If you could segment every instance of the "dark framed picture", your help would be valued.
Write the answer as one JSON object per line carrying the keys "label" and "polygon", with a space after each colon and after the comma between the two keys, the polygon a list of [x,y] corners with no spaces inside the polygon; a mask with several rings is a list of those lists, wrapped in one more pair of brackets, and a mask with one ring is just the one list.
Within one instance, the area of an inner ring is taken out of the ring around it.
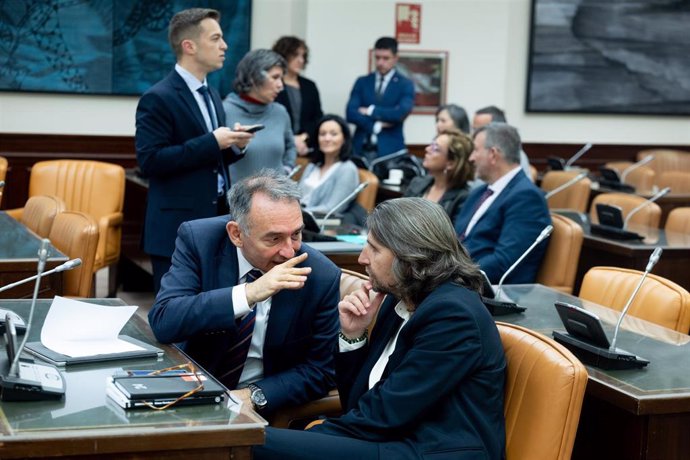
{"label": "dark framed picture", "polygon": [[690,10],[679,1],[638,0],[532,0],[531,32],[529,54],[529,71],[526,104],[526,112],[564,112],[630,114],[690,115],[690,42],[688,38]]}
{"label": "dark framed picture", "polygon": [[[448,51],[423,51],[399,50],[397,69],[406,77],[412,80],[415,86],[415,104],[412,114],[434,114],[438,106],[446,103]],[[375,63],[373,57],[373,50],[370,50],[369,67],[370,72],[375,71]]]}
{"label": "dark framed picture", "polygon": [[167,33],[170,20],[175,13],[191,7],[212,8],[221,12],[221,24],[228,47],[224,69],[209,74],[209,83],[217,87],[223,96],[230,91],[236,65],[249,49],[251,0],[178,0],[156,1],[119,0],[79,1],[46,0],[36,2],[0,1],[0,29],[3,39],[0,48],[0,90],[11,91],[96,94],[139,95],[170,72],[175,64],[175,57],[168,42]]}

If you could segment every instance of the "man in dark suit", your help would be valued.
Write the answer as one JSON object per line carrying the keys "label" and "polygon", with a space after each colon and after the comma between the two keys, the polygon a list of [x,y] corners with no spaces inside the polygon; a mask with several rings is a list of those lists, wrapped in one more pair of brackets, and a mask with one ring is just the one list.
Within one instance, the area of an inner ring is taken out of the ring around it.
{"label": "man in dark suit", "polygon": [[229,195],[230,215],[187,222],[180,227],[171,269],[162,279],[162,287],[149,314],[149,322],[156,337],[161,343],[176,343],[197,362],[220,380],[240,398],[266,415],[283,406],[300,404],[325,395],[334,385],[333,357],[337,333],[340,270],[321,253],[300,243],[303,226],[299,189],[296,183],[274,171],[265,170],[262,175],[249,178],[233,185]]}
{"label": "man in dark suit", "polygon": [[[254,448],[255,459],[415,459],[422,458],[445,459],[468,458],[501,459],[505,448],[505,433],[503,413],[505,366],[504,353],[495,323],[481,302],[476,290],[481,283],[479,271],[459,244],[450,220],[439,205],[423,198],[400,198],[380,203],[368,219],[369,235],[359,260],[366,268],[371,281],[339,303],[340,323],[339,352],[336,356],[336,377],[344,414],[306,431],[266,428],[266,445]],[[367,333],[375,317],[375,322],[370,338]]]}
{"label": "man in dark suit", "polygon": [[142,238],[144,251],[151,256],[155,291],[159,290],[161,277],[169,269],[178,227],[184,221],[228,213],[224,193],[228,190],[227,165],[241,158],[241,148],[245,147],[252,136],[237,124],[233,130],[227,128],[221,100],[215,88],[209,87],[206,82],[206,74],[222,68],[227,47],[219,23],[220,15],[216,10],[195,8],[179,12],[172,19],[169,26],[169,40],[177,58],[175,69],[164,79],[152,87],[142,96],[137,107],[135,143],[138,163],[142,173],[149,181],[147,209]]}
{"label": "man in dark suit", "polygon": [[395,68],[398,59],[397,52],[398,45],[396,39],[389,37],[383,37],[376,40],[374,52],[376,71],[358,78],[351,92],[346,109],[347,121],[356,125],[356,130],[353,140],[353,147],[356,155],[366,157],[368,161],[406,148],[403,133],[403,122],[410,113],[414,105],[415,90],[413,82],[402,75]]}
{"label": "man in dark suit", "polygon": [[[474,149],[469,159],[475,166],[477,176],[487,184],[473,190],[465,202],[454,226],[462,243],[492,283],[498,283],[503,274],[531,245],[551,220],[547,204],[543,192],[530,181],[520,167],[520,136],[515,128],[504,123],[493,122],[476,130],[473,135]],[[547,241],[543,241],[507,278],[506,283],[533,283],[546,250]]]}

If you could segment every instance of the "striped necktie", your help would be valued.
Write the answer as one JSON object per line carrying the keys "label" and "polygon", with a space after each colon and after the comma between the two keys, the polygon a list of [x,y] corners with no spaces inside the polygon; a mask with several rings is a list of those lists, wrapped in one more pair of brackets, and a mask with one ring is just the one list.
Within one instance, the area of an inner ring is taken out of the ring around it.
{"label": "striped necktie", "polygon": [[[227,388],[231,390],[236,388],[239,382],[247,357],[251,342],[256,316],[256,307],[240,319],[236,320],[237,338],[235,342],[227,352],[222,364],[221,363],[222,370],[218,374],[221,381]],[[246,282],[250,283],[261,277],[262,273],[258,270],[254,269],[246,274]]]}

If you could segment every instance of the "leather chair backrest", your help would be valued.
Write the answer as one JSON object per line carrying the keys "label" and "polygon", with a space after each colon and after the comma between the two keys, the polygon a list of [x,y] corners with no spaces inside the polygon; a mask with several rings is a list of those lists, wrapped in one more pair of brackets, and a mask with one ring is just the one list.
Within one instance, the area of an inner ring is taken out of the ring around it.
{"label": "leather chair backrest", "polygon": [[674,208],[669,214],[666,221],[665,228],[665,232],[673,232],[686,234],[690,234],[690,207],[680,207],[678,208]]}
{"label": "leather chair backrest", "polygon": [[96,222],[89,214],[73,211],[64,211],[55,217],[49,236],[51,243],[59,250],[70,258],[81,258],[83,264],[79,267],[63,273],[63,295],[78,297],[91,297],[92,283],[94,277],[93,270],[99,236],[99,230]]}
{"label": "leather chair backrest", "polygon": [[[645,198],[635,195],[620,193],[605,193],[596,196],[592,202],[590,209],[590,218],[592,223],[599,223],[596,211],[596,203],[602,203],[618,206],[622,209],[623,219],[636,207],[646,201]],[[655,203],[649,203],[632,217],[630,222],[658,229],[661,217],[661,208]]]}
{"label": "leather chair backrest", "polygon": [[[634,187],[638,193],[643,193],[651,191],[656,181],[657,173],[648,165],[646,166],[640,166],[627,173],[624,182]],[[616,170],[620,176],[628,167],[633,165],[633,162],[621,161],[619,162],[610,162],[603,165],[607,168]]]}
{"label": "leather chair backrest", "polygon": [[359,193],[355,201],[364,208],[369,214],[374,208],[376,203],[376,199],[379,183],[378,177],[372,172],[358,167],[359,181],[361,183],[368,181],[369,185]]}
{"label": "leather chair backrest", "polygon": [[504,411],[506,426],[506,458],[516,460],[538,459],[542,460],[569,459],[575,439],[588,376],[585,367],[572,353],[548,337],[520,326],[497,322],[507,364]]}
{"label": "leather chair backrest", "polygon": [[666,187],[671,187],[671,193],[690,193],[690,171],[667,171],[661,173],[657,181],[657,185],[660,190]]}
{"label": "leather chair backrest", "polygon": [[56,215],[66,210],[65,202],[58,197],[52,196],[33,196],[28,199],[25,205],[21,218],[21,222],[28,228],[42,238],[47,238],[51,230]]}
{"label": "leather chair backrest", "polygon": [[[0,181],[4,181],[5,180],[8,167],[8,162],[6,158],[1,156],[0,157]],[[4,187],[0,187],[0,204],[1,206]]]}
{"label": "leather chair backrest", "polygon": [[537,276],[537,282],[569,294],[572,294],[580,254],[583,242],[583,232],[582,227],[570,219],[557,214],[551,213],[552,224],[554,228],[549,240],[548,247]]}
{"label": "leather chair backrest", "polygon": [[85,160],[53,160],[34,163],[32,168],[29,189],[29,196],[44,195],[58,196],[64,200],[67,210],[83,212],[94,218],[98,224],[101,235],[96,259],[95,268],[100,268],[118,261],[120,250],[122,213],[124,201],[125,171],[121,166],[109,163]]}
{"label": "leather chair backrest", "polygon": [[[628,314],[679,332],[686,334],[690,331],[690,295],[687,290],[669,280],[650,273],[645,280],[629,309]],[[585,274],[580,291],[579,297],[619,311],[623,309],[642,276],[643,272],[635,270],[615,267],[593,267]]]}
{"label": "leather chair backrest", "polygon": [[668,149],[651,149],[638,152],[637,157],[638,161],[644,159],[649,155],[653,155],[655,159],[647,165],[654,170],[658,178],[663,172],[670,171],[681,171],[690,172],[690,152]]}
{"label": "leather chair backrest", "polygon": [[[549,209],[572,209],[583,213],[587,211],[587,207],[591,190],[591,182],[588,178],[584,178],[571,186],[557,193],[548,199],[548,205]],[[541,187],[546,193],[564,184],[578,175],[580,171],[549,171],[542,178]]]}

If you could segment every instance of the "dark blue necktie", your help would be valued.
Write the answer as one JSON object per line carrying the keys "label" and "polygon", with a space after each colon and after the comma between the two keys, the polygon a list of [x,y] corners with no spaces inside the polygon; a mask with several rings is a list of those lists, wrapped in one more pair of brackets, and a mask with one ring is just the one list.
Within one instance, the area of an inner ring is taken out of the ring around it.
{"label": "dark blue necktie", "polygon": [[[219,373],[218,377],[225,386],[231,390],[236,388],[239,382],[247,357],[251,342],[256,316],[256,306],[246,315],[243,318],[236,320],[237,336],[236,340],[228,351],[221,365],[222,369]],[[258,270],[254,269],[246,274],[246,282],[250,283],[261,277],[262,273]]]}
{"label": "dark blue necktie", "polygon": [[214,106],[211,99],[209,90],[207,86],[204,85],[197,89],[198,92],[201,93],[204,99],[211,122],[212,131],[218,128],[218,123],[216,114]]}

